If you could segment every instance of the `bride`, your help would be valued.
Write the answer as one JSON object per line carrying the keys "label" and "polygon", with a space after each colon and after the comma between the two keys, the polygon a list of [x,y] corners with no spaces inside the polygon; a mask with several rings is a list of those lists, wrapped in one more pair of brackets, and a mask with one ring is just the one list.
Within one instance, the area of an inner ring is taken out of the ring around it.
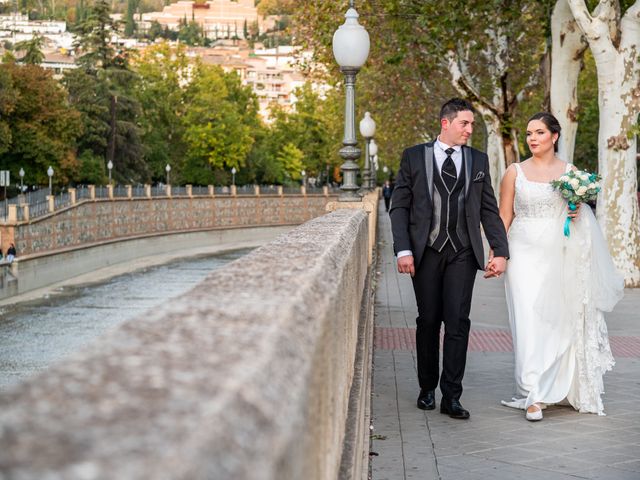
{"label": "bride", "polygon": [[[604,392],[603,376],[614,364],[602,311],[611,311],[623,294],[623,279],[615,270],[604,239],[591,209],[586,205],[574,212],[568,210],[567,203],[549,183],[575,167],[555,157],[561,127],[556,118],[544,111],[533,116],[528,123],[526,137],[532,157],[521,163],[509,165],[501,183],[500,215],[508,232],[510,256],[505,277],[507,303],[515,356],[515,378],[519,397],[502,404],[526,410],[526,420],[534,421],[543,419],[542,410],[549,404],[567,402],[578,411],[605,415],[601,396]],[[572,217],[569,238],[563,235],[563,225],[567,215]]]}

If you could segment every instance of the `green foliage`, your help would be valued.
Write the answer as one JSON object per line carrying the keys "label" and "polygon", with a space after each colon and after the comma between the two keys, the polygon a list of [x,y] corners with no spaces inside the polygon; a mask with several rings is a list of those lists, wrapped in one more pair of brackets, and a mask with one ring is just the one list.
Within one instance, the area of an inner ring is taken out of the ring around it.
{"label": "green foliage", "polygon": [[0,167],[11,170],[14,176],[21,166],[27,173],[26,181],[44,183],[47,179],[46,170],[51,164],[57,172],[56,179],[61,182],[69,181],[77,164],[74,152],[76,138],[82,133],[79,114],[70,107],[66,98],[66,94],[52,77],[51,73],[35,65],[18,65],[14,63],[0,64],[0,83],[11,90],[0,94],[0,108],[3,114],[0,123],[0,149],[5,150],[0,159]]}
{"label": "green foliage", "polygon": [[133,35],[136,30],[136,24],[134,20],[134,16],[138,8],[139,0],[127,0],[127,9],[125,21],[125,32],[124,30],[125,35],[129,37],[133,36]]}
{"label": "green foliage", "polygon": [[203,32],[201,28],[197,22],[193,21],[186,22],[181,20],[179,29],[178,34],[178,39],[186,44],[191,46],[204,45],[204,37]]}
{"label": "green foliage", "polygon": [[579,107],[578,118],[578,127],[576,137],[574,156],[573,162],[578,168],[592,172],[598,171],[598,141],[599,119],[598,93],[597,76],[595,62],[590,50],[587,50],[583,58],[584,66],[579,78],[578,87],[578,103]]}
{"label": "green foliage", "polygon": [[189,75],[189,65],[184,46],[171,47],[168,43],[164,42],[147,48],[135,63],[135,69],[140,79],[135,95],[142,108],[142,112],[139,120],[142,138],[145,149],[144,155],[152,178],[162,180],[165,175],[165,165],[173,165],[175,178],[180,178],[180,165],[183,161],[185,146],[183,141],[184,127],[182,119],[187,107],[184,89],[181,85],[186,83]]}
{"label": "green foliage", "polygon": [[[240,102],[234,102],[234,95],[243,95],[243,88],[240,84],[240,79],[234,74],[226,74],[218,67],[198,65],[192,82],[188,85],[185,94],[188,105],[184,118],[184,140],[186,145],[185,160],[186,158],[185,172],[191,172],[197,167],[208,165],[212,168],[239,169],[243,166],[253,143],[250,126],[255,125],[255,120],[247,116]],[[197,182],[196,178],[185,178],[186,181]]]}
{"label": "green foliage", "polygon": [[27,40],[17,43],[15,46],[16,51],[24,51],[24,56],[18,60],[22,63],[36,65],[42,63],[44,56],[42,49],[44,42],[44,38],[38,34],[34,34],[31,40]]}
{"label": "green foliage", "polygon": [[77,27],[78,39],[74,45],[82,50],[83,55],[78,58],[78,63],[84,68],[89,70],[102,68],[106,69],[113,65],[115,58],[115,51],[110,42],[110,36],[112,31],[116,30],[116,23],[110,18],[110,7],[107,0],[96,0],[95,4],[86,12],[86,17]]}
{"label": "green foliage", "polygon": [[97,156],[90,150],[85,150],[78,158],[79,166],[75,178],[76,181],[80,183],[98,185],[106,183],[105,169],[105,165],[103,157]]}
{"label": "green foliage", "polygon": [[304,169],[303,160],[305,154],[292,143],[286,143],[281,149],[277,156],[277,161],[281,166],[285,176],[293,180],[298,180],[302,178],[301,172]]}

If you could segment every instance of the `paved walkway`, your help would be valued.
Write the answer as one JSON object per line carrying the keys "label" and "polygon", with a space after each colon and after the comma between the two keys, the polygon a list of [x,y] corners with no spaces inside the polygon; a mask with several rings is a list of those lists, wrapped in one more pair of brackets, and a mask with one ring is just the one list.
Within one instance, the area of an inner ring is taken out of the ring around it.
{"label": "paved walkway", "polygon": [[579,479],[640,480],[640,313],[640,289],[627,290],[625,297],[607,319],[617,366],[605,376],[605,417],[577,413],[572,408],[555,406],[547,408],[543,422],[526,422],[523,412],[501,406],[500,399],[509,399],[514,395],[513,358],[502,280],[486,280],[479,274],[476,284],[471,315],[472,327],[462,403],[472,413],[469,421],[455,420],[439,413],[440,391],[436,393],[438,409],[426,413],[415,406],[418,389],[416,376],[414,328],[417,313],[410,278],[396,272],[388,216],[381,207],[380,213],[379,248],[380,256],[377,272],[376,318],[372,410],[373,435],[371,459],[372,480],[424,479],[461,480],[517,479],[572,480]]}

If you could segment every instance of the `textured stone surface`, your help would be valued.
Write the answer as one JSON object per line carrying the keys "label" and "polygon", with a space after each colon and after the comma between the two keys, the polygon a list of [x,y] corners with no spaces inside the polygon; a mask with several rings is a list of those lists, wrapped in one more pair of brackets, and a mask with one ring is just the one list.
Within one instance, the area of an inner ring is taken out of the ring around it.
{"label": "textured stone surface", "polygon": [[361,298],[367,270],[367,213],[357,210],[342,210],[314,219],[215,273],[178,301],[120,326],[74,357],[0,396],[0,473],[7,478],[26,479],[291,479],[336,478],[339,463],[352,373]]}
{"label": "textured stone surface", "polygon": [[326,203],[336,197],[291,195],[282,197],[272,196],[204,197],[144,198],[86,201],[48,216],[15,226],[0,226],[0,234],[5,250],[10,240],[15,242],[19,256],[35,254],[123,238],[172,232],[200,230],[220,227],[294,224],[299,224],[324,213]]}

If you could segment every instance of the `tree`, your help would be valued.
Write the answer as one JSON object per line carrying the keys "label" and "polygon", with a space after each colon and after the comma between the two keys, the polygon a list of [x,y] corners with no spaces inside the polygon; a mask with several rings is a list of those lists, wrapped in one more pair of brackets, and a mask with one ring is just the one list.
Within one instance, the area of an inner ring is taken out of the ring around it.
{"label": "tree", "polygon": [[41,64],[44,58],[42,51],[44,40],[42,36],[37,33],[33,35],[32,39],[19,42],[14,46],[17,51],[24,51],[24,56],[18,61],[21,63],[35,65]]}
{"label": "tree", "polygon": [[282,169],[286,177],[290,178],[292,180],[298,180],[302,177],[301,173],[304,168],[303,159],[305,154],[292,143],[286,143],[281,149],[277,156],[278,163],[282,166]]}
{"label": "tree", "polygon": [[127,0],[127,7],[125,29],[125,35],[129,37],[133,36],[137,28],[134,18],[134,16],[138,8],[139,0]]}
{"label": "tree", "polygon": [[21,166],[28,172],[32,181],[45,184],[47,180],[46,170],[51,164],[59,174],[55,177],[62,182],[66,182],[73,178],[77,164],[75,153],[75,141],[82,133],[79,113],[69,106],[66,94],[49,72],[36,65],[18,65],[14,63],[0,64],[0,82],[12,89],[13,93],[10,99],[4,98],[4,93],[0,94],[0,107],[3,111],[0,130],[4,132],[0,145],[5,150],[0,161],[0,166],[4,169],[11,169],[15,175]]}
{"label": "tree", "polygon": [[598,199],[597,215],[608,242],[616,266],[623,273],[627,286],[640,286],[640,225],[638,217],[637,185],[637,128],[640,109],[640,65],[637,58],[640,47],[640,0],[636,0],[622,15],[619,2],[611,0],[601,0],[592,16],[583,0],[567,0],[577,24],[587,40],[595,61],[598,79],[598,98],[600,117],[600,125],[598,138],[599,152],[599,172],[603,178],[603,188]]}
{"label": "tree", "polygon": [[204,44],[203,34],[200,26],[197,22],[193,21],[188,22],[185,20],[181,20],[179,29],[178,34],[178,39],[186,44],[191,46]]}
{"label": "tree", "polygon": [[186,147],[183,140],[184,130],[183,117],[188,107],[186,100],[186,85],[189,80],[191,70],[184,45],[172,47],[166,41],[145,49],[135,63],[135,69],[140,79],[135,95],[142,108],[142,112],[139,120],[146,158],[152,177],[159,181],[165,177],[165,167],[168,163],[175,167],[175,175],[180,176],[179,165],[183,163],[183,159]]}
{"label": "tree", "polygon": [[[231,74],[225,74],[221,68],[197,64],[192,81],[187,87],[186,98],[188,105],[184,118],[184,138],[186,146],[185,159],[185,172],[194,172],[206,167],[211,168],[240,169],[244,164],[253,143],[251,128],[248,124],[239,104],[232,101],[230,96],[231,92],[227,83],[236,84],[240,90],[240,81],[236,74]],[[196,182],[199,178],[192,177],[186,179]],[[227,75],[233,75],[227,79]]]}
{"label": "tree", "polygon": [[588,45],[582,33],[576,23],[567,0],[558,0],[555,4],[551,19],[552,40],[551,65],[550,109],[561,125],[562,133],[560,138],[558,155],[567,161],[571,162],[573,158],[576,134],[578,129],[578,80],[582,65],[582,60]]}
{"label": "tree", "polygon": [[78,63],[83,67],[88,70],[99,68],[107,69],[113,64],[115,57],[115,51],[110,42],[111,32],[116,31],[116,25],[110,16],[110,8],[107,0],[96,0],[96,2],[86,13],[86,18],[79,24],[77,29],[79,36],[75,43],[75,47],[79,49],[83,54],[78,58]]}
{"label": "tree", "polygon": [[67,87],[72,103],[80,110],[87,135],[81,142],[80,149],[81,154],[88,148],[95,156],[104,158],[105,172],[107,161],[113,161],[115,178],[126,182],[147,181],[149,174],[144,158],[138,123],[138,118],[141,112],[140,106],[133,93],[137,87],[137,76],[130,70],[128,52],[124,51],[116,51],[110,41],[111,32],[115,31],[115,24],[109,16],[109,6],[105,0],[100,0],[87,12],[86,19],[77,27],[80,34],[76,44],[81,50],[82,54],[79,59],[80,68],[65,74],[64,82]]}
{"label": "tree", "polygon": [[[506,165],[519,159],[518,135],[515,127],[519,107],[535,89],[539,79],[538,65],[545,52],[544,31],[547,20],[546,0],[542,2],[483,0],[440,2],[402,2],[398,0],[384,0],[371,5],[365,2],[359,6],[360,21],[373,33],[370,59],[359,76],[362,82],[361,91],[370,91],[373,98],[380,91],[387,92],[381,122],[390,137],[397,132],[416,143],[438,131],[437,112],[442,100],[455,94],[472,100],[486,126],[493,181],[498,182]],[[319,50],[316,60],[327,66],[338,76],[328,47],[345,7],[343,3],[306,1],[296,4],[295,27],[296,36],[308,46]],[[367,107],[374,115],[377,111],[371,105]]]}
{"label": "tree", "polygon": [[[5,68],[0,68],[0,155],[9,150],[12,142],[12,136],[11,125],[9,121],[10,116],[15,108],[18,97],[18,93],[17,89],[14,85],[14,79],[11,71],[8,66]],[[7,61],[6,65],[12,64]]]}

